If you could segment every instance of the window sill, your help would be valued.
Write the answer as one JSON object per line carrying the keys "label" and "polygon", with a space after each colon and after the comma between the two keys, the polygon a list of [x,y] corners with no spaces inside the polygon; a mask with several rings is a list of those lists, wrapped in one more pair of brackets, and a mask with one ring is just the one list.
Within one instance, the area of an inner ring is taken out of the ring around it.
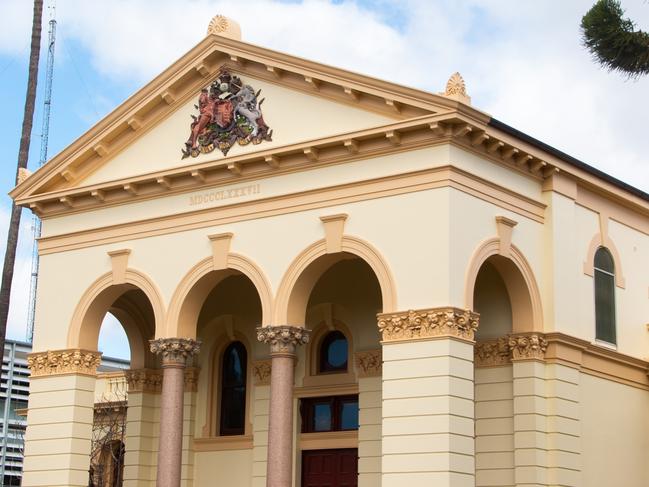
{"label": "window sill", "polygon": [[223,436],[217,437],[195,438],[193,441],[193,447],[195,452],[214,451],[243,450],[253,449],[253,435],[238,435],[236,436]]}
{"label": "window sill", "polygon": [[350,430],[348,431],[316,432],[317,433],[301,433],[299,437],[299,450],[305,450],[334,449],[349,448],[358,448],[358,430]]}
{"label": "window sill", "polygon": [[617,351],[618,348],[616,344],[601,340],[595,339],[594,344],[610,350]]}

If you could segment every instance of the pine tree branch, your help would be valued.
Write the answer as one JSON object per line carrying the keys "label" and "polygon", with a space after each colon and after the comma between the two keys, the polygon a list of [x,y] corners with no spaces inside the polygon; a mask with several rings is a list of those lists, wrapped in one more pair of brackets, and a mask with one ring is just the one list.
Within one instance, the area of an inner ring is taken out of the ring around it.
{"label": "pine tree branch", "polygon": [[627,18],[623,18],[624,12],[618,0],[600,0],[583,16],[581,24],[583,43],[598,63],[610,71],[622,72],[632,78],[636,78],[642,75],[649,74],[649,33],[636,29],[634,22]]}

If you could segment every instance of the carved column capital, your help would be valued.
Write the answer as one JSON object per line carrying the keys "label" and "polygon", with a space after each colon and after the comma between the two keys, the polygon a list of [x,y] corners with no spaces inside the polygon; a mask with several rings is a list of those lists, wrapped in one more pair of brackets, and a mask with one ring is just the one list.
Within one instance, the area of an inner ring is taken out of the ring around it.
{"label": "carved column capital", "polygon": [[508,345],[511,351],[512,360],[531,360],[535,359],[539,360],[543,360],[547,349],[548,343],[543,334],[539,333],[527,333],[529,334],[510,335],[508,341]]}
{"label": "carved column capital", "polygon": [[60,350],[32,353],[28,355],[28,365],[31,377],[49,376],[54,375],[73,374],[96,375],[96,370],[100,363],[102,354],[100,352],[77,349]]}
{"label": "carved column capital", "polygon": [[511,351],[509,345],[509,337],[501,337],[497,339],[476,343],[474,350],[474,362],[477,367],[485,367],[505,365],[511,362]]}
{"label": "carved column capital", "polygon": [[361,351],[355,353],[354,356],[358,378],[382,376],[382,350],[378,349],[377,350]]}
{"label": "carved column capital", "polygon": [[150,340],[150,348],[151,352],[157,355],[161,355],[163,367],[168,366],[186,366],[189,360],[200,351],[201,342],[193,339],[181,338],[161,338],[163,339]]}
{"label": "carved column capital", "polygon": [[135,392],[157,393],[161,392],[162,380],[162,370],[158,369],[133,369],[125,371],[125,377],[128,387],[128,393]]}
{"label": "carved column capital", "polygon": [[272,366],[272,360],[261,360],[253,362],[253,375],[254,381],[256,385],[269,385],[271,376]]}
{"label": "carved column capital", "polygon": [[471,311],[452,307],[443,307],[403,312],[378,315],[378,326],[381,333],[383,342],[425,339],[440,337],[454,337],[473,342],[475,330],[478,328],[479,314]]}
{"label": "carved column capital", "polygon": [[295,354],[296,346],[308,343],[311,331],[303,327],[285,326],[268,326],[257,328],[257,338],[260,342],[269,343],[271,354],[287,354],[291,355]]}

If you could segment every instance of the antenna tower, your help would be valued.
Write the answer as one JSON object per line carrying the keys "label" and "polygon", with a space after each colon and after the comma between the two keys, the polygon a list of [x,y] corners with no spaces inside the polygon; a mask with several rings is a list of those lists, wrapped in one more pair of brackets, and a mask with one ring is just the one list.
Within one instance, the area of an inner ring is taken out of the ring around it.
{"label": "antenna tower", "polygon": [[[48,7],[50,15],[48,37],[48,46],[46,72],[44,103],[41,137],[41,142],[39,164],[39,168],[44,165],[47,159],[50,115],[51,108],[53,75],[55,44],[57,23],[55,19],[55,2]],[[30,289],[27,334],[27,340],[31,343],[33,339],[36,298],[36,294],[38,282],[39,261],[38,246],[38,239],[41,234],[41,222],[37,215],[33,213],[32,220],[32,229],[34,237],[32,253]]]}

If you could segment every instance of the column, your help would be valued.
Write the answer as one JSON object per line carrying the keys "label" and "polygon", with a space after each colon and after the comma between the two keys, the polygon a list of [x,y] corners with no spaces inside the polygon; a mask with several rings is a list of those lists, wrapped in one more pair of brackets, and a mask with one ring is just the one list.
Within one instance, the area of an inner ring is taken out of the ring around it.
{"label": "column", "polygon": [[515,482],[516,487],[537,487],[549,485],[547,468],[548,462],[547,430],[548,410],[546,395],[546,375],[544,359],[547,343],[541,334],[531,333],[510,336],[509,345],[513,367],[514,422]]}
{"label": "column", "polygon": [[382,487],[423,486],[471,487],[475,486],[474,437],[474,418],[473,345],[474,333],[478,325],[478,314],[466,310],[447,307],[390,314],[378,315],[378,326],[382,334],[383,360]]}
{"label": "column", "polygon": [[160,415],[160,395],[162,383],[162,371],[158,369],[140,369],[136,370],[128,370],[125,375],[128,386],[128,402],[125,443],[124,487],[151,487],[155,485],[155,474],[159,437]]}
{"label": "column", "polygon": [[269,408],[268,458],[267,487],[291,487],[293,478],[292,468],[293,418],[293,396],[295,351],[297,345],[307,343],[311,332],[303,327],[280,326],[257,327],[257,339],[270,345],[271,359],[271,380]]}
{"label": "column", "polygon": [[93,422],[96,369],[100,362],[101,354],[97,352],[74,349],[35,353],[28,355],[28,364],[31,372],[28,417],[28,426],[25,439],[25,455],[22,485],[26,487],[46,486],[51,487],[84,487],[88,485],[91,444]]}
{"label": "column", "polygon": [[181,479],[183,427],[184,391],[184,370],[191,358],[198,353],[201,343],[193,339],[175,338],[164,338],[150,341],[152,352],[161,356],[162,360],[163,377],[160,410],[160,436],[158,452],[156,487],[179,487]]}

